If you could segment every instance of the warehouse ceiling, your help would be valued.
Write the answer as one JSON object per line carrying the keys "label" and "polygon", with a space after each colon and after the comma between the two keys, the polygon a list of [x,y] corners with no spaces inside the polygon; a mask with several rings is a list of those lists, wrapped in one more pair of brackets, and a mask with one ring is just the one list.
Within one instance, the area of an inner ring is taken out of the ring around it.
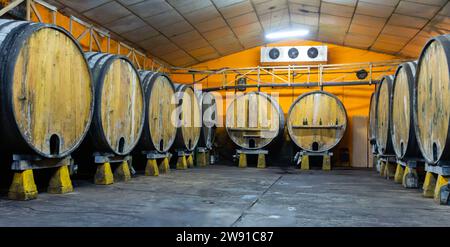
{"label": "warehouse ceiling", "polygon": [[264,33],[292,28],[306,28],[311,32],[305,39],[331,43],[409,57],[416,57],[429,37],[450,32],[450,4],[448,0],[243,0],[74,0],[46,0],[59,8],[63,12],[68,12],[95,23],[117,34],[137,47],[147,51],[152,55],[170,64],[177,66],[187,66],[265,44]]}

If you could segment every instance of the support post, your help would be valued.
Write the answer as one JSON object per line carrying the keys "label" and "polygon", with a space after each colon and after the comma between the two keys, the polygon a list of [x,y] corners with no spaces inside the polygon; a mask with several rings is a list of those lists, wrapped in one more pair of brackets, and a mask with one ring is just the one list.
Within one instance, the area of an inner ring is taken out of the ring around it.
{"label": "support post", "polygon": [[438,175],[437,182],[436,180],[436,185],[434,193],[434,201],[442,205],[447,205],[449,202],[449,187],[448,189],[449,181],[449,177],[441,176],[443,175]]}
{"label": "support post", "polygon": [[148,159],[147,162],[145,170],[145,175],[148,176],[159,176],[159,171],[156,159]]}
{"label": "support post", "polygon": [[310,168],[309,160],[309,156],[307,155],[302,155],[301,158],[301,170],[309,170]]}
{"label": "support post", "polygon": [[330,171],[331,169],[331,159],[330,155],[326,154],[324,156],[323,154],[322,170],[326,171]]}
{"label": "support post", "polygon": [[131,180],[131,175],[129,166],[127,161],[122,161],[119,166],[115,169],[114,174],[114,181],[118,182],[121,181],[126,182],[130,180]]}
{"label": "support post", "polygon": [[183,153],[182,155],[179,155],[178,158],[176,166],[176,169],[181,170],[187,169],[188,168],[187,163],[186,157]]}
{"label": "support post", "polygon": [[240,153],[239,156],[239,168],[246,168],[247,166],[247,155],[244,153]]}
{"label": "support post", "polygon": [[401,184],[403,179],[404,174],[404,170],[403,166],[399,163],[397,163],[397,165],[394,177],[394,182],[397,183]]}
{"label": "support post", "polygon": [[98,185],[109,185],[114,183],[114,179],[113,174],[111,168],[111,166],[109,162],[108,162],[101,164],[97,165],[97,168],[94,180],[94,183]]}
{"label": "support post", "polygon": [[48,193],[55,194],[63,194],[73,192],[73,187],[69,172],[68,165],[63,165],[65,166],[58,167],[53,175],[50,180],[49,185],[47,189]]}
{"label": "support post", "polygon": [[166,174],[170,172],[169,159],[170,158],[166,157],[162,159],[159,165],[159,172],[162,174]]}
{"label": "support post", "polygon": [[260,153],[259,155],[258,153],[257,168],[266,168],[266,159],[265,154]]}
{"label": "support post", "polygon": [[33,174],[33,170],[29,169],[30,170],[18,171],[14,173],[13,180],[8,193],[8,198],[12,200],[20,200],[22,201],[36,199],[38,194],[37,187],[35,183]]}
{"label": "support post", "polygon": [[198,167],[206,167],[207,165],[207,156],[206,151],[198,151],[197,154],[196,162]]}
{"label": "support post", "polygon": [[187,167],[190,168],[194,168],[194,164],[193,155],[191,154],[189,154],[186,161],[187,161]]}
{"label": "support post", "polygon": [[436,183],[436,179],[434,174],[430,172],[427,172],[425,178],[425,180],[423,186],[423,196],[429,198],[433,198],[435,193]]}
{"label": "support post", "polygon": [[402,184],[404,188],[418,188],[419,186],[418,176],[416,168],[413,168],[409,166],[406,166],[404,172],[404,174],[402,180]]}

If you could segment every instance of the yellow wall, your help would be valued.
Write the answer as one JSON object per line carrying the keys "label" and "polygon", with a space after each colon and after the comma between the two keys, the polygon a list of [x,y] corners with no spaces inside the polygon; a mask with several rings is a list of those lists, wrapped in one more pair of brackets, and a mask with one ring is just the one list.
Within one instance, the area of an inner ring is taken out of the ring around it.
{"label": "yellow wall", "polygon": [[[324,90],[337,95],[343,103],[347,111],[348,117],[348,127],[344,137],[337,149],[344,147],[349,149],[351,159],[352,145],[352,117],[356,115],[368,116],[370,96],[374,90],[374,86],[362,85],[364,86],[353,86],[325,87]],[[330,44],[326,44],[328,47],[328,64],[338,64],[364,62],[373,62],[397,59],[401,58],[395,56]],[[193,66],[193,68],[204,69],[217,69],[227,67],[234,68],[260,66],[260,46],[220,58]],[[264,88],[260,91],[270,92],[275,90],[280,93],[279,103],[286,115],[292,103],[300,94],[309,91],[316,90],[319,88],[285,88],[281,89],[277,88]],[[203,87],[221,86],[223,76],[212,76],[202,83]],[[272,44],[269,46],[282,45],[325,45],[322,43],[307,41],[299,41],[295,42],[289,42]],[[178,83],[192,83],[192,76],[172,74],[172,79]],[[356,76],[353,73],[344,75],[339,79],[342,81],[356,80]],[[227,135],[223,129],[218,129],[219,140],[221,135]],[[306,77],[304,76],[294,82],[305,82]],[[323,80],[325,81],[330,80],[339,76],[334,75]],[[311,77],[310,82],[317,82],[317,77]],[[271,77],[261,78],[266,81],[270,81]],[[374,78],[382,76],[379,72]],[[247,89],[248,92],[256,89]],[[394,70],[388,73],[393,74]],[[232,89],[227,92],[233,92]],[[198,80],[201,76],[196,77]],[[224,91],[220,91],[224,95]]]}

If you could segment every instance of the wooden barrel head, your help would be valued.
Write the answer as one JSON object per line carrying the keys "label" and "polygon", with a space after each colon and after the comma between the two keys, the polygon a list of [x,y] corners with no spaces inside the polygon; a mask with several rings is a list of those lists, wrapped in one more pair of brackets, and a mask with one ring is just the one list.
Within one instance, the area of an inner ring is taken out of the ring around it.
{"label": "wooden barrel head", "polygon": [[118,57],[107,64],[102,83],[101,91],[98,95],[101,103],[100,108],[100,112],[103,135],[114,153],[122,155],[127,154],[132,151],[140,137],[144,119],[144,106],[143,91],[141,85],[140,78],[138,73],[130,61],[122,57]]}
{"label": "wooden barrel head", "polygon": [[239,96],[233,100],[227,109],[226,120],[226,129],[229,136],[234,143],[239,146],[246,149],[260,149],[265,147],[271,143],[280,133],[282,134],[284,126],[284,117],[283,113],[276,102],[269,96],[263,93],[255,92],[251,92],[240,96]]}
{"label": "wooden barrel head", "polygon": [[390,126],[389,121],[391,101],[392,86],[393,80],[393,76],[385,76],[380,82],[379,90],[377,94],[376,109],[376,142],[379,155],[380,154],[389,154],[393,152],[392,147],[392,143],[390,133]]}
{"label": "wooden barrel head", "polygon": [[449,139],[450,99],[449,87],[450,55],[450,35],[444,35],[433,38],[425,45],[419,58],[415,83],[414,98],[414,117],[415,129],[418,143],[423,156],[428,163],[436,163],[440,160],[450,160],[449,147]]}
{"label": "wooden barrel head", "polygon": [[[412,62],[400,64],[396,72],[393,83],[392,100],[392,107],[390,113],[391,134],[394,151],[398,158],[403,158],[408,150],[412,148],[416,150],[415,147],[410,147],[410,139],[415,139],[413,127],[412,104],[413,87],[416,69],[416,63]],[[415,146],[416,142],[412,140],[411,144]]]}
{"label": "wooden barrel head", "polygon": [[67,155],[77,147],[87,132],[92,117],[93,101],[93,86],[90,71],[86,60],[80,48],[71,35],[57,27],[48,25],[30,24],[29,29],[22,32],[15,44],[18,52],[16,59],[8,65],[12,73],[11,86],[11,96],[12,109],[16,124],[22,136],[31,148],[42,156],[50,158],[61,157]]}
{"label": "wooden barrel head", "polygon": [[338,144],[342,138],[345,132],[347,124],[347,120],[346,111],[341,101],[335,96],[329,93],[322,91],[313,91],[301,95],[295,100],[290,109],[287,123],[289,135],[295,144],[304,150],[312,152],[322,152],[330,150]]}
{"label": "wooden barrel head", "polygon": [[182,84],[176,85],[176,92],[177,98],[182,100],[177,101],[179,104],[177,108],[178,114],[180,121],[180,126],[177,130],[177,148],[185,149],[191,151],[197,146],[200,136],[201,129],[202,125],[201,114],[201,107],[198,99],[193,88],[189,86]]}
{"label": "wooden barrel head", "polygon": [[174,97],[175,91],[173,84],[167,76],[163,74],[157,73],[152,75],[151,81],[151,85],[146,86],[146,90],[151,91],[145,94],[148,95],[147,104],[147,109],[148,119],[146,128],[148,128],[151,140],[155,149],[161,152],[165,152],[169,150],[173,144],[176,136],[177,128],[171,120],[172,115],[176,109],[176,105],[171,103],[172,98]]}

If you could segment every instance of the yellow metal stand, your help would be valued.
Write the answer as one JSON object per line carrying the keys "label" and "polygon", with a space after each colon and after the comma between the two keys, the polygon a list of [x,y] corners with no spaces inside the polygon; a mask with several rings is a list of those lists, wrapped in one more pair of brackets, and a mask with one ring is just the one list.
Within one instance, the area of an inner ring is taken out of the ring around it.
{"label": "yellow metal stand", "polygon": [[259,154],[258,153],[257,168],[266,168],[266,159],[265,154],[261,154],[263,153]]}
{"label": "yellow metal stand", "polygon": [[382,177],[386,177],[386,163],[388,162],[381,160],[380,161],[380,174]]}
{"label": "yellow metal stand", "polygon": [[396,168],[395,164],[390,162],[386,162],[385,171],[385,175],[386,179],[393,179],[395,175]]}
{"label": "yellow metal stand", "polygon": [[322,170],[326,171],[330,171],[331,169],[331,159],[330,155],[324,155],[323,158],[322,166]]}
{"label": "yellow metal stand", "polygon": [[131,175],[129,166],[127,161],[124,161],[115,169],[114,174],[114,181],[119,182],[119,181],[126,182],[130,180],[131,180]]}
{"label": "yellow metal stand", "polygon": [[9,189],[8,198],[12,200],[29,200],[36,199],[38,194],[37,187],[35,183],[33,174],[33,170],[29,169],[31,170],[27,170],[19,172],[15,172],[12,183]]}
{"label": "yellow metal stand", "polygon": [[148,159],[147,162],[145,170],[145,176],[159,176],[159,171],[156,159]]}
{"label": "yellow metal stand", "polygon": [[404,174],[404,170],[403,166],[399,163],[398,162],[395,173],[394,178],[395,183],[397,183],[401,184],[403,180]]}
{"label": "yellow metal stand", "polygon": [[247,166],[247,155],[244,153],[240,153],[239,156],[239,163],[238,167],[241,168],[246,168]]}
{"label": "yellow metal stand", "polygon": [[193,156],[191,153],[189,156],[188,154],[187,163],[187,167],[190,168],[194,168],[194,165]]}
{"label": "yellow metal stand", "polygon": [[94,180],[94,183],[98,185],[109,185],[114,183],[114,179],[113,174],[111,168],[111,166],[109,162],[108,162],[101,164],[97,165],[97,169]]}
{"label": "yellow metal stand", "polygon": [[197,162],[197,166],[200,167],[206,167],[207,165],[207,153],[205,152],[199,152],[198,151],[196,160]]}
{"label": "yellow metal stand", "polygon": [[425,178],[425,180],[423,186],[423,195],[424,197],[433,198],[435,193],[436,184],[436,179],[434,174],[430,172],[427,172]]}
{"label": "yellow metal stand", "polygon": [[441,189],[446,188],[449,182],[449,177],[445,177],[439,174],[436,182],[436,186],[434,192],[434,198],[435,202],[442,204],[447,204],[447,202],[448,198],[446,198],[445,202],[442,202],[441,199]]}
{"label": "yellow metal stand", "polygon": [[419,184],[418,183],[418,176],[416,168],[411,168],[413,167],[406,166],[404,169],[404,175],[403,173],[402,183],[403,187],[408,188],[418,188]]}
{"label": "yellow metal stand", "polygon": [[309,170],[310,168],[309,160],[309,156],[307,155],[303,155],[301,158],[301,167],[300,165],[301,170]]}
{"label": "yellow metal stand", "polygon": [[206,154],[206,163],[207,165],[211,165],[211,162],[210,151],[207,151]]}
{"label": "yellow metal stand", "polygon": [[47,189],[48,193],[55,194],[63,194],[73,192],[73,187],[70,176],[69,170],[67,165],[56,168],[57,169],[51,178]]}
{"label": "yellow metal stand", "polygon": [[179,155],[176,166],[176,169],[181,170],[187,169],[188,168],[187,161],[185,155]]}
{"label": "yellow metal stand", "polygon": [[159,165],[159,171],[161,174],[165,174],[170,172],[169,159],[168,157],[164,158],[163,158]]}

